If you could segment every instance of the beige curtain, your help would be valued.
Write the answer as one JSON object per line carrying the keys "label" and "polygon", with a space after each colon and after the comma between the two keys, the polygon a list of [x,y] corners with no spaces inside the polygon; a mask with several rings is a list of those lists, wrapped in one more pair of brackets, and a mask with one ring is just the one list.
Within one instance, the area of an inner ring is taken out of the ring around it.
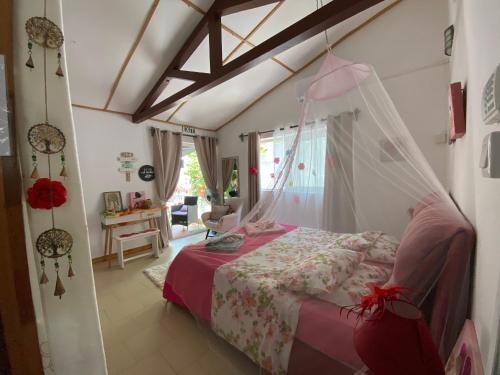
{"label": "beige curtain", "polygon": [[195,149],[198,159],[204,180],[207,188],[212,194],[217,194],[217,182],[218,178],[217,173],[217,147],[215,138],[207,137],[201,137],[199,136],[194,138]]}
{"label": "beige curtain", "polygon": [[353,112],[344,112],[337,116],[329,116],[327,127],[327,142],[326,151],[328,157],[338,161],[340,167],[334,168],[326,162],[325,167],[325,176],[323,206],[323,224],[322,229],[334,232],[345,233],[356,233],[355,205],[354,201],[353,180]]}
{"label": "beige curtain", "polygon": [[[155,180],[158,194],[161,200],[166,202],[173,194],[176,188],[178,182],[181,166],[182,138],[181,134],[168,131],[162,131],[156,128],[153,137],[153,160],[155,171]],[[169,241],[172,237],[171,227],[167,211],[162,209],[160,221],[161,225],[160,229],[164,245],[167,246]]]}
{"label": "beige curtain", "polygon": [[234,169],[235,159],[231,158],[227,158],[229,159],[222,159],[222,190],[224,193],[229,186],[233,169]]}
{"label": "beige curtain", "polygon": [[[249,190],[249,210],[251,210],[258,201],[260,197],[259,157],[259,136],[257,132],[253,132],[248,134],[248,150],[249,182],[248,188]],[[250,173],[250,169],[254,166],[257,170],[257,174]]]}

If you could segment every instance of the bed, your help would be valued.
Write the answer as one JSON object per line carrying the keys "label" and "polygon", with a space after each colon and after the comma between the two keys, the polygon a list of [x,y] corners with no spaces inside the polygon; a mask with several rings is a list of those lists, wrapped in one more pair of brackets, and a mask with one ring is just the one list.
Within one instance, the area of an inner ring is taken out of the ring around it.
{"label": "bed", "polygon": [[[428,320],[442,359],[446,358],[466,317],[468,292],[469,288],[470,261],[474,242],[474,232],[466,220],[444,203],[435,200],[426,202],[413,210],[413,216],[401,240],[390,282],[409,287],[429,290],[421,306]],[[341,306],[316,298],[308,297],[301,300],[297,323],[286,372],[290,374],[312,373],[317,374],[352,374],[362,363],[353,346],[353,334],[357,316],[341,314]],[[185,247],[174,260],[166,277],[163,294],[164,298],[186,308],[195,316],[212,324],[214,279],[216,271],[243,258],[302,229],[291,225],[283,225],[284,232],[251,237],[247,235],[244,245],[235,253],[205,251],[204,242]],[[433,280],[429,275],[439,273],[439,279]]]}

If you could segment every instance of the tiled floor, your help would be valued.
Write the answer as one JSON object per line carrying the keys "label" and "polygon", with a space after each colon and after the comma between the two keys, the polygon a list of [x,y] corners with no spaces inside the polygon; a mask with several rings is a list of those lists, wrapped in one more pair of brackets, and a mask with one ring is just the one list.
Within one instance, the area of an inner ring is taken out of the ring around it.
{"label": "tiled floor", "polygon": [[219,375],[258,374],[259,370],[248,358],[219,339],[208,330],[198,325],[191,315],[171,303],[167,303],[162,299],[161,291],[141,272],[146,268],[172,259],[185,244],[203,239],[205,233],[179,239],[171,242],[171,246],[157,259],[147,257],[127,263],[123,271],[115,265],[109,270],[106,263],[95,264],[94,272],[100,316],[109,375]]}

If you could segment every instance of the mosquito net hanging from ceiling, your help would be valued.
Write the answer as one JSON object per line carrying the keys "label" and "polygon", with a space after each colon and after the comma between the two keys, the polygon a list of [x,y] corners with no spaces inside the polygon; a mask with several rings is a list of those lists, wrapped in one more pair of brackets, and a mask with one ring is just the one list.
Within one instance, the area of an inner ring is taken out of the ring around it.
{"label": "mosquito net hanging from ceiling", "polygon": [[[166,279],[164,296],[186,307],[220,337],[244,353],[268,373],[310,373],[312,363],[323,363],[327,373],[360,369],[363,365],[352,343],[357,319],[340,315],[340,307],[358,303],[363,295],[369,293],[371,285],[399,285],[412,291],[409,298],[425,312],[436,345],[443,360],[448,355],[465,317],[469,285],[468,268],[473,237],[470,228],[442,186],[413,139],[372,67],[368,65],[345,61],[329,53],[305,93],[298,127],[274,131],[272,139],[272,165],[249,166],[252,173],[268,173],[260,178],[271,182],[262,188],[259,201],[230,233],[186,248],[174,259]],[[233,204],[231,218],[240,215],[240,206]],[[228,220],[227,215],[213,220]]]}

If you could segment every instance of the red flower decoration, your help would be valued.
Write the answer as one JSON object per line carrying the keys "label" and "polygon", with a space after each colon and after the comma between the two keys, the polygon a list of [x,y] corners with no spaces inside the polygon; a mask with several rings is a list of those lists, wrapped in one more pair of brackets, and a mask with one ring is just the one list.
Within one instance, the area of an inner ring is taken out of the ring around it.
{"label": "red flower decoration", "polygon": [[300,170],[304,170],[305,168],[304,162],[303,164],[302,162],[298,164],[298,169]]}
{"label": "red flower decoration", "polygon": [[251,166],[249,169],[249,173],[252,175],[257,175],[258,171],[258,170],[255,166]]}
{"label": "red flower decoration", "polygon": [[279,157],[275,157],[274,160],[274,164],[279,164],[280,162],[280,158]]}
{"label": "red flower decoration", "polygon": [[352,306],[342,307],[341,311],[344,308],[351,312],[355,312],[359,314],[358,318],[362,316],[367,311],[372,311],[375,307],[375,311],[373,311],[371,319],[380,319],[385,311],[387,303],[400,300],[407,302],[405,298],[401,298],[404,291],[408,291],[408,289],[396,285],[385,287],[379,287],[375,285],[370,285],[372,292],[371,294],[364,296],[358,304]]}
{"label": "red flower decoration", "polygon": [[27,201],[32,208],[41,209],[49,209],[60,206],[66,202],[66,189],[60,181],[52,181],[47,178],[41,178],[36,181],[32,187],[28,189],[27,195],[28,193]]}

